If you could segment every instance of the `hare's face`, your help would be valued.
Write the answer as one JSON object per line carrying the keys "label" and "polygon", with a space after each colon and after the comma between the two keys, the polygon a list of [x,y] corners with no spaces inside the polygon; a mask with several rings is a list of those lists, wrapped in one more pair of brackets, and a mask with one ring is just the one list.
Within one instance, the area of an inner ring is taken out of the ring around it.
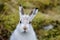
{"label": "hare's face", "polygon": [[27,24],[21,23],[20,26],[22,26],[18,29],[20,29],[20,32],[27,33],[25,32],[30,32],[30,28],[29,24]]}
{"label": "hare's face", "polygon": [[19,12],[21,25],[20,30],[21,28],[22,32],[26,32],[30,29],[30,25],[29,24],[35,16],[38,11],[38,9],[37,8],[33,9],[33,11],[29,14],[31,15],[25,15],[23,9],[23,7],[21,6],[19,6]]}
{"label": "hare's face", "polygon": [[22,17],[20,17],[21,27],[20,26],[21,32],[29,32],[30,28],[29,24],[30,20],[29,21],[30,16],[28,15],[22,15]]}

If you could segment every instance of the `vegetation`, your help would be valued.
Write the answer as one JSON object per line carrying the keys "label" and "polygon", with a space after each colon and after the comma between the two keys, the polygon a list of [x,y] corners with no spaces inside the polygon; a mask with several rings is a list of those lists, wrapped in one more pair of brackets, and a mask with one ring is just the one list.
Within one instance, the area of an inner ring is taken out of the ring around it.
{"label": "vegetation", "polygon": [[[19,12],[18,8],[21,3],[25,9],[24,8],[25,13],[29,13],[31,10],[32,9],[37,7],[39,10],[39,11],[35,18],[33,19],[32,24],[37,35],[38,40],[60,40],[60,0],[0,0],[0,40],[9,40],[9,38],[11,34],[15,28],[19,21]],[[45,25],[50,25],[50,24],[54,26],[54,28],[50,30],[44,30],[43,27],[47,26]]]}

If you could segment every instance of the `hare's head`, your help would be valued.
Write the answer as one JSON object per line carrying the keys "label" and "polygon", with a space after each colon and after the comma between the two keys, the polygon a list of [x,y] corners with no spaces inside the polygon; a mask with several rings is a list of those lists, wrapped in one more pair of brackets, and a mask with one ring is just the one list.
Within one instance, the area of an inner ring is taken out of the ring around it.
{"label": "hare's head", "polygon": [[29,24],[30,24],[32,20],[35,16],[37,14],[38,10],[37,8],[33,9],[33,11],[28,15],[24,14],[23,8],[20,4],[19,8],[19,12],[20,18],[20,22],[22,25],[23,30],[26,31],[28,28],[29,30]]}

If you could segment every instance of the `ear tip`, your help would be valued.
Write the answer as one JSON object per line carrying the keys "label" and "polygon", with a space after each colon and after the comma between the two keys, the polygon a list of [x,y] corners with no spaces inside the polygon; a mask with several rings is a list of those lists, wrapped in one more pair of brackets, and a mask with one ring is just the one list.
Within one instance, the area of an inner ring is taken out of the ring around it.
{"label": "ear tip", "polygon": [[34,8],[37,9],[39,8]]}
{"label": "ear tip", "polygon": [[21,4],[18,6],[23,6]]}

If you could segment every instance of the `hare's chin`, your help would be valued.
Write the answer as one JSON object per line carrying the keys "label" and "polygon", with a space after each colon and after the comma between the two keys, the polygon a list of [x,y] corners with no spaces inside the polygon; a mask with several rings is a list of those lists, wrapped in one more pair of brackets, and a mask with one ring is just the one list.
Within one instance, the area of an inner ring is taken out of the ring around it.
{"label": "hare's chin", "polygon": [[26,33],[26,31],[23,32]]}
{"label": "hare's chin", "polygon": [[23,33],[27,33],[28,32],[24,30]]}

